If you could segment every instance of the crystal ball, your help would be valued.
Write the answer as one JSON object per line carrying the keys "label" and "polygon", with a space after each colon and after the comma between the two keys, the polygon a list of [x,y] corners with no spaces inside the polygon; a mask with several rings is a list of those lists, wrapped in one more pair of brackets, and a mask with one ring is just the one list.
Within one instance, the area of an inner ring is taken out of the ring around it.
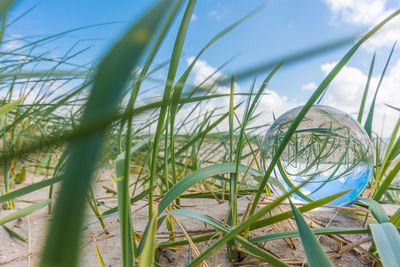
{"label": "crystal ball", "polygon": [[[296,186],[306,182],[291,198],[297,201],[308,202],[320,199],[343,191],[350,190],[348,193],[330,202],[329,205],[347,205],[353,203],[366,187],[373,173],[373,165],[374,149],[369,137],[360,124],[349,115],[335,108],[321,105],[314,105],[307,113],[288,142],[271,175],[277,179],[270,180],[274,190],[280,194],[291,190]],[[262,146],[262,160],[265,170],[270,164],[273,156],[281,143],[291,124],[303,107],[299,106],[288,111],[276,119],[266,134]]]}

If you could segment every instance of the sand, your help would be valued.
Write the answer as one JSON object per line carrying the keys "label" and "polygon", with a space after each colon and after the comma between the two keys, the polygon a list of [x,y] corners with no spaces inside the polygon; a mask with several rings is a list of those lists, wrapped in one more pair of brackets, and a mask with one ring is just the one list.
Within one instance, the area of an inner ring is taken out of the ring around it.
{"label": "sand", "polygon": [[[40,251],[45,237],[50,216],[46,207],[22,219],[8,223],[7,226],[16,231],[29,240],[25,243],[10,237],[4,229],[0,227],[0,266],[36,266],[40,257]],[[118,220],[118,215],[114,214],[104,219],[108,229],[103,229],[90,209],[86,209],[86,223],[82,237],[81,266],[98,266],[95,245],[96,241],[103,255],[106,266],[121,266]],[[362,235],[337,236],[323,236],[319,239],[326,252],[333,257],[334,266],[373,266],[374,258],[368,253],[369,237]],[[317,211],[305,213],[307,220],[312,227],[363,227],[365,223],[363,216],[357,216],[334,209],[322,209]],[[292,239],[271,241],[263,245],[266,250],[284,259],[289,263],[295,265],[301,265],[305,263],[301,242],[297,237]],[[181,204],[184,208],[199,211],[220,220],[224,220],[228,204],[227,200],[221,204],[214,200],[196,199],[184,199]],[[111,181],[111,171],[103,170],[99,175],[99,179],[95,186],[95,195],[100,199],[99,207],[101,211],[116,206],[116,199],[104,191],[103,184],[113,188]],[[188,258],[188,247],[184,246],[174,249],[160,249],[158,253],[161,266],[185,266]],[[261,263],[253,257],[247,257],[243,262],[232,264],[228,261],[225,249],[221,249],[217,254],[207,260],[208,266],[270,266]],[[132,206],[134,230],[140,235],[148,222],[146,201],[139,201]],[[278,231],[289,231],[295,229],[295,223],[292,219],[283,223],[253,231],[250,235],[255,236]],[[27,206],[29,201],[37,201],[47,199],[49,189],[45,188],[20,198],[16,204],[17,210]],[[212,229],[200,222],[179,217],[180,222],[191,235]],[[168,233],[164,224],[158,232],[158,240],[167,240]],[[244,211],[249,201],[245,196],[238,200],[240,214]],[[18,187],[25,186],[39,180],[44,177],[30,175],[26,182]],[[14,210],[0,210],[0,218],[16,211]],[[205,248],[210,242],[205,242],[198,245],[200,250]],[[398,208],[394,206],[386,207],[390,213]],[[283,210],[289,209],[286,203],[278,207]],[[180,229],[176,226],[177,232]]]}

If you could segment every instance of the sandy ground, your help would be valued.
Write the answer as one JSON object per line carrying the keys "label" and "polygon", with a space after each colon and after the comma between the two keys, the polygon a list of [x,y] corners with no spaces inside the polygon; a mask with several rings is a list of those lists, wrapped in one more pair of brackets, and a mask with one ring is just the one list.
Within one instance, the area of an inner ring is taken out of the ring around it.
{"label": "sandy ground", "polygon": [[[47,229],[49,217],[47,207],[20,220],[6,224],[29,240],[25,243],[11,238],[4,229],[0,227],[0,266],[36,266],[40,256],[40,252]],[[95,247],[95,242],[97,242],[107,266],[120,266],[120,250],[118,220],[117,213],[106,218],[107,230],[103,230],[91,210],[87,209],[86,224],[83,232],[81,260],[81,266],[98,266]],[[368,236],[356,235],[349,235],[345,236],[323,236],[319,238],[326,252],[335,257],[333,261],[336,266],[373,266],[374,260],[367,252],[369,244],[361,242],[368,240]],[[363,227],[365,221],[361,215],[357,217],[348,213],[339,212],[334,209],[325,209],[307,213],[306,217],[312,227]],[[304,256],[300,240],[295,238],[284,240],[271,241],[263,245],[265,249],[295,265],[304,265]],[[214,200],[192,199],[190,200],[183,200],[182,205],[186,208],[199,211],[218,219],[223,220],[228,206],[228,202],[219,204]],[[188,247],[184,246],[174,250],[170,249],[159,250],[160,262],[163,266],[185,266],[188,256]],[[95,188],[95,194],[102,200],[99,208],[103,211],[116,205],[116,200],[106,193],[102,185],[114,186],[110,183],[111,171],[102,171],[98,182]],[[141,201],[132,206],[134,227],[138,234],[142,233],[148,221],[146,202]],[[252,236],[281,231],[295,230],[295,221],[289,220],[272,227],[268,227],[252,232]],[[48,189],[43,189],[19,199],[17,206],[18,210],[28,205],[30,201],[37,201],[46,199],[48,195]],[[191,236],[203,230],[211,230],[202,223],[187,219],[179,219]],[[226,250],[223,249],[207,261],[210,266],[233,266],[227,259]],[[234,265],[238,266],[268,266],[261,264],[256,258],[248,257],[242,262]],[[249,202],[247,198],[243,197],[239,199],[239,210],[242,214]],[[160,240],[168,238],[166,227],[162,226],[158,233]],[[16,211],[0,210],[0,218]],[[39,177],[31,178],[23,186],[42,179]],[[205,242],[198,245],[200,250],[206,247],[210,242]],[[282,205],[279,209],[288,210],[287,205]],[[354,242],[360,242],[361,246],[353,246]]]}

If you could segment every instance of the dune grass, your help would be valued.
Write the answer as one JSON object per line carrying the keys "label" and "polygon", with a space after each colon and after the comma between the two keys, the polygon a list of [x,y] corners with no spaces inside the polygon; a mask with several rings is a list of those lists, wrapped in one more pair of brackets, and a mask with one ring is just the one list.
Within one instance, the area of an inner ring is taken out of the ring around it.
{"label": "dune grass", "polygon": [[[379,203],[398,204],[400,187],[396,178],[400,170],[400,139],[399,135],[400,117],[388,141],[378,135],[381,129],[372,129],[375,101],[395,47],[391,50],[368,111],[366,100],[370,92],[370,79],[374,70],[375,54],[372,60],[364,95],[360,99],[358,117],[376,147],[374,175],[367,188],[372,192],[370,198],[360,199],[354,204],[370,211],[376,223],[364,228],[331,228],[310,229],[301,214],[325,205],[348,192],[343,192],[297,207],[291,203],[292,210],[272,215],[271,211],[289,198],[298,188],[274,198],[268,205],[259,206],[262,196],[272,194],[271,186],[277,184],[273,171],[290,139],[309,109],[322,98],[329,85],[362,45],[400,12],[396,11],[359,39],[353,36],[294,53],[247,69],[240,70],[228,77],[215,77],[215,72],[198,85],[191,84],[189,78],[197,61],[212,45],[246,21],[254,12],[247,14],[219,33],[203,46],[189,66],[182,66],[182,53],[196,1],[173,0],[160,2],[135,21],[98,64],[79,65],[71,61],[86,50],[68,51],[61,58],[52,58],[40,49],[44,44],[59,39],[68,32],[29,42],[13,50],[0,52],[0,85],[3,93],[0,102],[1,143],[2,151],[0,158],[3,167],[2,192],[0,199],[3,209],[15,209],[15,201],[31,193],[44,188],[49,189],[49,199],[35,203],[0,218],[0,225],[21,218],[55,202],[55,206],[50,208],[51,222],[39,266],[77,266],[79,262],[81,236],[85,210],[89,207],[102,226],[107,229],[104,217],[117,212],[119,217],[121,257],[121,266],[157,266],[157,247],[168,248],[190,244],[191,246],[217,236],[215,242],[189,259],[188,266],[206,265],[209,257],[226,245],[230,261],[237,262],[250,255],[275,266],[289,266],[286,262],[261,247],[258,243],[300,235],[309,266],[328,266],[332,264],[314,235],[351,234],[363,233],[371,235],[375,243],[371,248],[371,254],[375,248],[385,266],[400,265],[400,257],[396,251],[400,243],[400,210],[389,219]],[[343,46],[353,44],[349,50],[320,84],[290,126],[273,156],[270,165],[264,167],[260,160],[261,139],[267,125],[254,125],[258,105],[271,79],[282,68]],[[101,211],[92,188],[96,171],[111,162],[115,173],[113,195],[118,203],[116,207]],[[188,198],[208,198],[229,202],[225,221],[221,222],[209,216],[182,208],[179,200]],[[184,229],[176,217],[185,217],[204,222],[213,228],[213,232],[190,238],[176,239],[175,231]],[[138,201],[148,202],[148,226],[137,241],[131,206]],[[293,218],[299,230],[249,238],[249,232]],[[176,36],[170,59],[166,63],[156,64],[154,60],[168,33]],[[152,82],[162,87],[162,98],[139,104]],[[44,172],[44,180],[21,187],[16,184],[22,183],[28,171]],[[6,1],[0,7],[2,23],[0,42],[5,43],[4,33],[7,29],[7,11],[13,1]],[[235,83],[250,78],[255,78],[247,93],[236,92]],[[238,196],[249,196],[249,209],[240,217],[238,213]],[[226,109],[216,107],[202,111],[202,105],[221,99],[229,100]],[[164,222],[167,226],[171,239],[160,243],[156,231]],[[99,266],[106,266],[102,253],[96,243],[96,253]],[[180,20],[178,32],[169,32],[174,20]],[[163,67],[168,70],[164,80],[155,77]],[[180,120],[177,116],[183,112],[194,115]],[[59,193],[54,194],[52,187],[61,184]],[[255,77],[260,74],[265,77],[259,85]],[[221,93],[220,88],[228,85],[230,91]],[[218,130],[225,122],[228,126],[226,131]],[[70,88],[60,94],[58,90],[65,87]]]}

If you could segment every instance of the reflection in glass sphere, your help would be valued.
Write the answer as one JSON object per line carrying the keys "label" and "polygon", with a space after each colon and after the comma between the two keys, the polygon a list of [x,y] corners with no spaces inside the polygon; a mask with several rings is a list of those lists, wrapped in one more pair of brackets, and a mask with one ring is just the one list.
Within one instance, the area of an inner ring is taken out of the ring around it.
{"label": "reflection in glass sphere", "polygon": [[[317,200],[350,189],[349,193],[328,204],[335,205],[345,205],[353,203],[357,197],[365,188],[373,172],[373,147],[367,134],[357,121],[350,116],[334,108],[320,105],[315,105],[308,111],[288,143],[275,167],[273,175],[278,178],[279,184],[275,184],[274,189],[279,192],[291,190],[295,186],[299,185],[310,179],[310,181],[299,190],[293,198],[302,201]],[[296,107],[281,115],[272,125],[266,134],[263,142],[262,155],[264,168],[267,168],[275,152],[282,141],[291,123],[303,107]]]}

